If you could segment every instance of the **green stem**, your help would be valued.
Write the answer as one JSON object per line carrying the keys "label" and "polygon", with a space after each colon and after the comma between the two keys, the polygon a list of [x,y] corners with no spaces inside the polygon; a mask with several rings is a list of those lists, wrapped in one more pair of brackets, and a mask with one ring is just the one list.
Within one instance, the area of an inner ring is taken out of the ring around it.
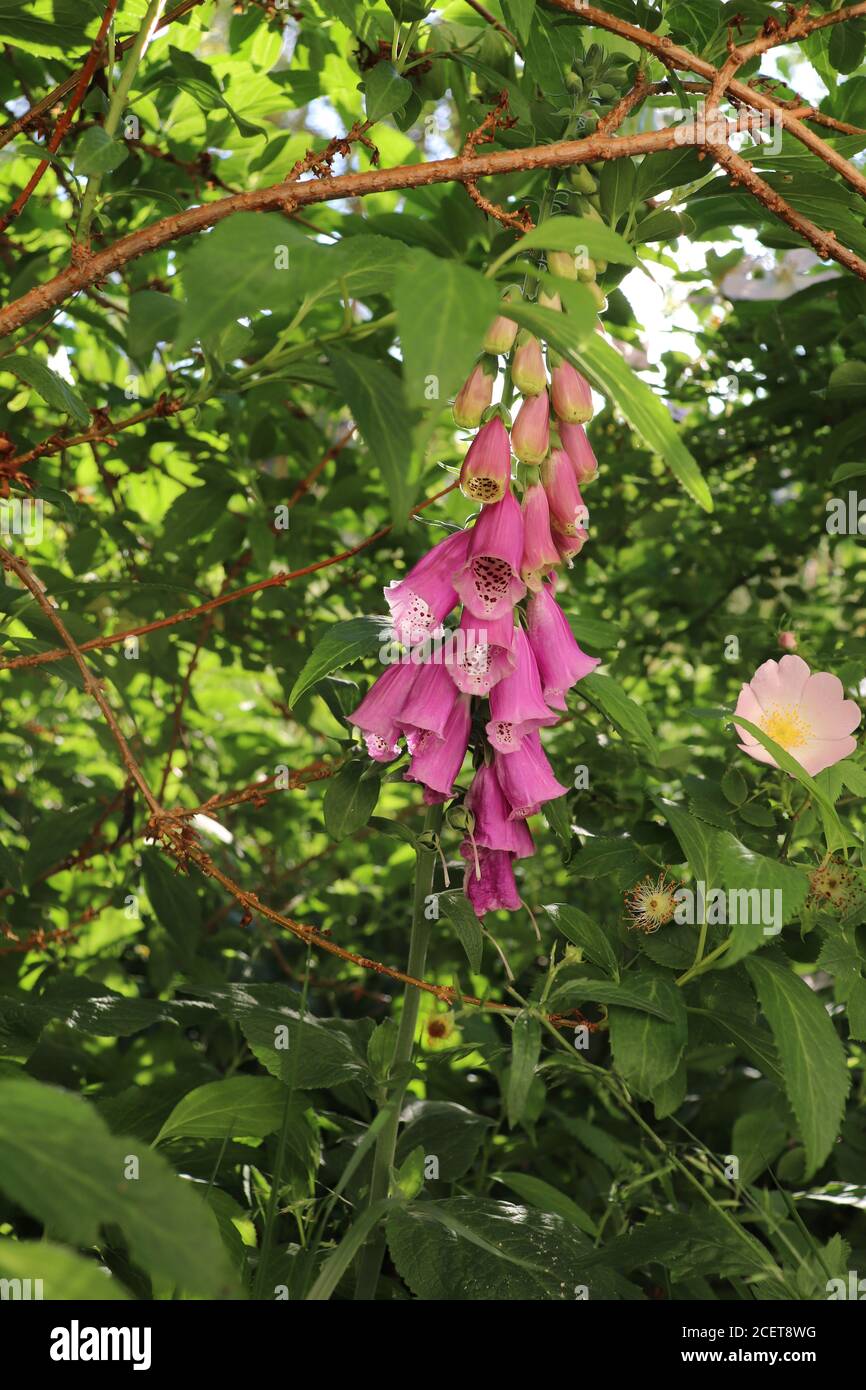
{"label": "green stem", "polygon": [[[389,1075],[397,1077],[395,1083],[382,1098],[392,1109],[377,1141],[368,1198],[369,1208],[388,1197],[403,1098],[406,1092],[419,1011],[420,993],[415,987],[407,986]],[[407,969],[407,973],[419,979],[424,975],[430,931],[430,924],[425,914],[426,900],[431,891],[436,856],[432,850],[419,849],[417,853],[412,924]],[[384,1233],[378,1227],[369,1237],[360,1254],[355,1295],[356,1300],[374,1300],[385,1249]],[[443,809],[441,804],[428,807],[424,830],[437,835],[442,825]]]}
{"label": "green stem", "polygon": [[[292,1113],[303,1027],[299,1027],[292,1049],[290,1075],[286,1090],[285,1100],[265,1218],[265,1224],[252,1296],[254,1300],[261,1300],[272,1248],[277,1217],[277,1210]],[[312,954],[308,951],[299,1009],[299,1019],[302,1023],[306,1016]]]}
{"label": "green stem", "polygon": [[[150,0],[143,23],[128,54],[119,79],[112,94],[103,128],[106,134],[113,138],[119,126],[129,93],[147,41],[161,13],[166,0]],[[93,173],[88,180],[83,199],[76,235],[76,241],[80,246],[88,243],[90,227],[102,181],[102,173]]]}

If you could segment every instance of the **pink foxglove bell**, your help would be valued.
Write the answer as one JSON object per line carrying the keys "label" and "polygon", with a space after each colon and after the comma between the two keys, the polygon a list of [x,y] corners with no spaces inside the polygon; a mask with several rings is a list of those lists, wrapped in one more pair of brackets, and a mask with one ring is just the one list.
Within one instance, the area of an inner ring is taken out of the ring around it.
{"label": "pink foxglove bell", "polygon": [[489,505],[499,502],[504,496],[510,482],[511,451],[508,433],[501,419],[495,414],[478,432],[464,458],[459,477],[461,491],[471,500]]}
{"label": "pink foxglove bell", "polygon": [[528,638],[540,676],[544,701],[551,709],[566,710],[565,692],[586,675],[590,674],[600,662],[582,651],[575,639],[567,619],[548,586],[543,586],[529,598],[527,608]]}
{"label": "pink foxglove bell", "polygon": [[494,619],[504,616],[525,595],[526,587],[519,575],[523,553],[523,521],[519,505],[509,489],[500,502],[483,508],[471,531],[468,555],[465,563],[454,578],[454,586],[459,597],[468,609],[478,617]]}
{"label": "pink foxglove bell", "polygon": [[470,540],[470,531],[454,531],[418,562],[403,580],[392,582],[384,591],[397,637],[403,643],[411,646],[426,639],[439,628],[443,620],[457,604],[457,596],[453,581],[454,574],[466,561]]}

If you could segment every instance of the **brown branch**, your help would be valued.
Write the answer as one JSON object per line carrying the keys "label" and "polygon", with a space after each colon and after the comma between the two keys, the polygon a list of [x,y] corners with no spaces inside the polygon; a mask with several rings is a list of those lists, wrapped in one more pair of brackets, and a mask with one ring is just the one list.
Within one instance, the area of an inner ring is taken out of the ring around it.
{"label": "brown branch", "polygon": [[598,123],[597,132],[603,134],[609,134],[618,129],[635,107],[640,104],[651,89],[647,76],[643,70],[639,70],[633,86],[620,100]]}
{"label": "brown branch", "polygon": [[[76,87],[80,77],[80,71],[76,71],[21,115],[0,129],[0,149],[29,126],[51,111],[61,99]],[[175,8],[163,16],[155,27],[157,30],[167,27],[176,20],[182,17],[203,2],[203,0],[183,0]],[[138,35],[134,34],[115,44],[115,56],[120,58],[132,45]],[[103,56],[101,61],[97,61],[97,67],[104,67],[106,60]]]}
{"label": "brown branch", "polygon": [[[70,126],[73,117],[85,96],[102,52],[103,44],[115,12],[119,0],[107,0],[105,12],[95,39],[81,71],[72,96],[47,145],[48,151],[52,154],[56,152]],[[51,161],[46,159],[41,161],[23,189],[15,199],[7,213],[0,217],[0,234],[4,231],[23,209],[36,189]]]}
{"label": "brown branch", "polygon": [[82,657],[81,652],[66,628],[60,616],[27,565],[4,547],[0,547],[0,564],[15,574],[34,597],[39,607],[55,628],[79,670],[85,689],[98,705],[121,754],[122,759],[129,775],[141,791],[153,815],[161,815],[161,810],[142,773],[117,722],[100,683],[93,675]]}
{"label": "brown branch", "polygon": [[504,36],[512,45],[519,54],[522,50],[519,43],[514,34],[477,0],[465,0],[465,3],[489,24]]}
{"label": "brown branch", "polygon": [[0,310],[0,336],[6,335],[79,291],[97,283],[132,260],[176,240],[215,225],[236,212],[278,210],[292,214],[297,208],[342,199],[350,199],[384,191],[422,187],[445,182],[462,182],[490,175],[569,166],[604,159],[617,159],[674,148],[682,142],[682,131],[670,129],[613,138],[595,135],[580,140],[556,142],[546,145],[427,162],[329,177],[287,182],[218,199],[174,214],[131,233],[99,252],[79,254],[75,263]]}
{"label": "brown branch", "polygon": [[836,259],[866,280],[866,263],[840,245],[834,232],[819,229],[790,206],[782,196],[756,174],[749,163],[725,144],[710,146],[713,156],[732,176],[732,185],[742,184],[751,194],[774,214],[811,243],[823,259]]}
{"label": "brown branch", "polygon": [[[158,620],[99,638],[90,639],[79,646],[81,652],[106,648],[123,642],[130,637],[141,636],[200,617],[212,610],[270,588],[278,587],[353,557],[390,533],[394,526],[391,522],[355,545],[328,558],[291,572],[282,572],[238,589],[217,596],[199,605]],[[19,669],[42,665],[66,659],[69,654],[69,649],[58,648],[42,653],[36,653],[0,661],[0,669]],[[409,514],[412,517],[455,489],[459,484],[455,481],[413,508]]]}
{"label": "brown branch", "polygon": [[[477,128],[470,132],[466,139],[462,152],[462,158],[475,156],[478,145],[491,142],[495,139],[497,130],[512,128],[517,119],[506,115],[509,97],[506,89],[500,93],[497,103],[488,113]],[[464,186],[468,195],[484,214],[490,216],[507,228],[525,233],[534,227],[528,207],[522,207],[516,212],[511,212],[494,203],[481,194],[474,179],[465,179]]]}
{"label": "brown branch", "polygon": [[[582,4],[582,0],[549,0],[550,4],[573,15],[576,19],[616,34],[652,53],[670,68],[688,70],[706,78],[713,84],[719,78],[719,72],[712,64],[665,38],[620,19],[593,5]],[[728,95],[773,114],[775,120],[805,145],[859,192],[866,197],[866,178],[858,169],[807,127],[791,110],[779,105],[770,97],[731,77],[726,85]],[[866,15],[866,0],[815,20],[805,19],[801,10],[789,25],[770,35],[764,35],[739,49],[752,57],[785,42],[797,41],[817,29]],[[864,279],[864,270],[840,260]],[[817,250],[817,242],[812,234],[806,237]]]}
{"label": "brown branch", "polygon": [[[163,393],[154,404],[117,423],[111,422],[105,411],[94,411],[95,420],[93,425],[84,433],[66,438],[60,433],[55,433],[44,441],[23,453],[0,463],[0,472],[12,472],[21,470],[31,463],[43,457],[56,454],[79,445],[102,441],[112,442],[114,435],[146,420],[156,417],[160,418],[172,416],[180,411],[191,408],[178,399],[170,399]],[[0,370],[4,370],[2,357],[0,359]]]}

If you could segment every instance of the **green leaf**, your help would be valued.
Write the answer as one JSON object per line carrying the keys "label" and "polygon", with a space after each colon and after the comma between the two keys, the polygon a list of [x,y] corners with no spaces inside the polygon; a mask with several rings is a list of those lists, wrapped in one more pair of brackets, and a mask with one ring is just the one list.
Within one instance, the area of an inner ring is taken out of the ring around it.
{"label": "green leaf", "polygon": [[163,520],[163,543],[166,549],[172,550],[181,549],[192,539],[212,529],[225,515],[229,494],[221,487],[210,483],[189,489],[178,496],[169,508]]}
{"label": "green leaf", "polygon": [[632,883],[649,870],[652,866],[629,836],[596,836],[586,840],[579,854],[568,865],[573,876],[593,879],[616,874],[618,882]]}
{"label": "green leaf", "polygon": [[[611,1048],[616,1069],[639,1095],[649,1098],[677,1069],[688,1038],[687,1018],[682,992],[675,984],[670,974],[658,968],[643,965],[641,976],[630,986],[644,996],[644,1008],[613,1005],[609,1008]],[[654,1005],[654,1013],[648,1010],[646,1004]],[[664,1012],[665,1018],[658,1018],[658,1012]]]}
{"label": "green leaf", "polygon": [[343,840],[367,824],[375,808],[380,793],[380,781],[363,762],[357,760],[346,764],[328,781],[323,800],[323,812],[326,830],[334,840]]}
{"label": "green leaf", "polygon": [[403,1112],[402,1118],[405,1126],[401,1132],[397,1148],[397,1158],[400,1162],[417,1146],[421,1147],[425,1155],[435,1157],[438,1162],[440,1181],[451,1182],[458,1181],[468,1173],[486,1136],[493,1127],[493,1120],[476,1114],[462,1105],[444,1101],[413,1101]]}
{"label": "green leaf", "polygon": [[254,1137],[261,1138],[276,1131],[281,1126],[285,1105],[285,1087],[273,1077],[237,1075],[206,1084],[191,1091],[174,1107],[157,1136],[156,1143],[181,1135],[202,1138]]}
{"label": "green leaf", "polygon": [[[206,997],[212,1000],[220,1011],[237,1022],[255,1056],[270,1074],[298,1089],[338,1086],[347,1081],[366,1080],[370,1075],[365,1056],[356,1050],[351,1037],[352,1025],[343,1020],[333,1019],[320,1020],[308,1013],[302,1017],[297,1007],[297,997],[279,985],[235,985],[225,989],[209,990]],[[365,1033],[364,1050],[366,1054],[367,1038]]]}
{"label": "green leaf", "polygon": [[477,973],[481,968],[483,945],[482,925],[471,904],[462,892],[455,894],[439,894],[439,905],[447,920],[454,929],[466,954],[470,969],[473,973]]}
{"label": "green leaf", "polygon": [[619,955],[615,938],[582,909],[564,904],[544,905],[544,910],[566,938],[581,949],[589,960],[615,978],[619,979]]}
{"label": "green leaf", "polygon": [[365,99],[365,113],[368,121],[373,124],[402,109],[405,105],[412,93],[411,83],[399,74],[391,62],[381,61],[372,68],[367,75],[364,83]]}
{"label": "green leaf", "polygon": [[[175,1282],[183,1289],[206,1298],[222,1297],[230,1290],[231,1278],[214,1218],[201,1197],[159,1156],[135,1138],[112,1136],[92,1105],[84,1098],[25,1077],[0,1079],[0,1191],[59,1237],[82,1247],[98,1245],[103,1225],[118,1225],[128,1241],[133,1260],[150,1273]],[[137,1161],[137,1176],[132,1176],[132,1159]]]}
{"label": "green leaf", "polygon": [[[47,1240],[13,1240],[6,1238],[0,1241],[0,1278],[6,1280],[30,1281],[31,1296],[58,1302],[75,1301],[121,1301],[128,1298],[126,1291],[97,1261]],[[17,1297],[11,1290],[4,1297]]]}
{"label": "green leaf", "polygon": [[294,684],[289,699],[289,705],[294,706],[304,693],[325,677],[348,666],[380,647],[387,638],[390,620],[384,617],[370,616],[339,621],[328,626],[312,650]]}
{"label": "green leaf", "polygon": [[0,843],[0,884],[4,883],[15,889],[20,889],[22,885],[21,865],[16,854]]}
{"label": "green leaf", "polygon": [[413,493],[411,466],[413,421],[404,400],[401,381],[388,367],[358,353],[332,348],[328,354],[341,399],[346,401],[369,449],[371,459],[381,474],[391,501],[391,514],[395,522],[402,524],[411,505]]}
{"label": "green leaf", "polygon": [[739,1159],[739,1181],[745,1184],[753,1183],[778,1157],[788,1140],[788,1128],[771,1106],[765,1106],[760,1109],[751,1111],[737,1117],[733,1127],[731,1142],[731,1153]]}
{"label": "green leaf", "polygon": [[536,6],[535,0],[502,0],[503,11],[509,24],[521,42],[525,44],[528,38]]}
{"label": "green leaf", "polygon": [[681,1017],[680,992],[671,995],[659,986],[658,979],[665,979],[672,984],[669,976],[648,975],[644,978],[640,976],[628,982],[616,982],[590,979],[569,979],[555,989],[550,1001],[553,1008],[559,1012],[576,1007],[588,1001],[617,1006],[621,1009],[636,1010],[673,1025]]}
{"label": "green leaf", "polygon": [[584,1273],[584,1257],[590,1244],[574,1225],[557,1216],[521,1206],[465,1197],[417,1203],[407,1210],[393,1209],[386,1219],[388,1245],[399,1274],[417,1298],[432,1301],[536,1300],[573,1302],[587,1287],[590,1296],[611,1296],[610,1280],[600,1271],[587,1278]]}
{"label": "green leaf", "polygon": [[71,809],[48,813],[38,820],[33,830],[29,846],[22,865],[22,877],[25,884],[31,885],[49,869],[53,869],[85,844],[101,813],[101,808],[96,803]]}
{"label": "green leaf", "polygon": [[497,310],[499,296],[494,283],[476,271],[453,260],[443,260],[419,249],[411,252],[401,263],[393,293],[403,358],[406,395],[410,405],[421,407],[433,400],[440,402],[440,408],[462,383],[482,348],[484,335]]}
{"label": "green leaf", "polygon": [[807,875],[803,870],[750,850],[729,831],[717,829],[696,816],[661,798],[655,800],[676,835],[696,879],[703,882],[708,900],[712,890],[719,889],[726,895],[723,916],[708,903],[708,920],[719,917],[718,925],[729,927],[731,944],[716,966],[721,969],[729,968],[751,952],[769,943],[782,927],[795,918],[802,909],[809,887]]}
{"label": "green leaf", "polygon": [[827,1011],[816,993],[785,964],[760,955],[746,960],[746,967],[774,1037],[781,1061],[786,1093],[791,1103],[806,1150],[807,1176],[812,1176],[828,1156],[841,1125],[850,1079],[844,1051]]}
{"label": "green leaf", "polygon": [[127,346],[130,356],[143,365],[148,363],[157,344],[162,341],[170,342],[175,334],[183,309],[179,301],[166,294],[150,290],[141,290],[130,297],[127,330]]}
{"label": "green leaf", "polygon": [[621,215],[630,209],[635,195],[635,186],[637,174],[634,162],[629,159],[617,159],[604,163],[599,180],[599,194],[602,214],[611,227],[615,226]]}
{"label": "green leaf", "polygon": [[627,742],[635,742],[642,746],[654,762],[658,756],[658,747],[646,714],[622,689],[614,678],[594,671],[581,680],[578,693],[610,720]]}
{"label": "green leaf", "polygon": [[184,951],[194,948],[200,931],[201,909],[198,896],[191,882],[176,865],[171,865],[156,849],[144,850],[142,857],[143,878],[148,898],[158,919],[176,945]]}
{"label": "green leaf", "polygon": [[566,345],[559,349],[570,354],[578,368],[596,388],[611,399],[647,447],[664,461],[686,490],[706,512],[713,511],[713,501],[708,487],[695,460],[683,443],[678,429],[661,400],[626,364],[618,352],[596,332],[589,335],[577,349],[570,351]]}
{"label": "green leaf", "polygon": [[108,134],[103,127],[96,125],[86,130],[76,146],[74,168],[76,175],[86,177],[108,173],[119,167],[128,158],[129,150],[124,141],[117,140]]}
{"label": "green leaf", "polygon": [[240,212],[221,222],[211,231],[198,239],[184,260],[180,277],[186,299],[186,305],[175,342],[175,353],[182,354],[196,338],[209,338],[231,322],[260,310],[278,308],[287,292],[291,293],[296,271],[292,261],[292,249],[307,242],[297,229],[278,215]]}
{"label": "green leaf", "polygon": [[45,403],[62,413],[69,416],[84,428],[90,424],[89,410],[77,392],[40,359],[31,355],[18,354],[5,360],[2,368],[11,372],[35,390]]}
{"label": "green leaf", "polygon": [[556,1215],[591,1237],[595,1238],[598,1228],[590,1216],[570,1198],[547,1182],[528,1173],[500,1172],[492,1175],[493,1180],[500,1182],[513,1190],[519,1198],[542,1211]]}
{"label": "green leaf", "polygon": [[590,258],[607,260],[614,263],[633,266],[638,264],[636,253],[625,239],[602,222],[594,219],[566,216],[556,216],[547,219],[524,236],[499,258],[499,264],[503,264],[518,255],[523,255],[532,249],[555,250],[575,252],[582,248]]}
{"label": "green leaf", "polygon": [[520,1121],[525,1111],[541,1050],[541,1037],[539,1021],[523,1011],[514,1020],[511,1036],[512,1043],[511,1058],[506,1093],[506,1107],[509,1125],[512,1129]]}

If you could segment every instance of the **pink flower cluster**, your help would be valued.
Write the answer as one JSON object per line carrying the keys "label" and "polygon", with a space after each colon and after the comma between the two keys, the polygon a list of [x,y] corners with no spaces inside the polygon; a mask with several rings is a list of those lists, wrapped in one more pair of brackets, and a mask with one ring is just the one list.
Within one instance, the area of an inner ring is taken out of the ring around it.
{"label": "pink flower cluster", "polygon": [[[364,734],[369,756],[386,763],[399,756],[404,738],[411,758],[405,778],[422,784],[428,804],[450,799],[471,742],[475,773],[464,799],[464,889],[477,914],[521,906],[512,863],[534,853],[527,818],[567,790],[555,777],[541,745],[539,729],[556,724],[568,690],[599,663],[581,650],[555,597],[557,567],[570,563],[586,541],[588,513],[579,488],[597,474],[596,462],[582,425],[592,414],[590,387],[568,363],[556,362],[549,385],[539,340],[526,336],[519,340],[512,361],[512,378],[525,397],[510,436],[499,409],[490,406],[493,370],[483,357],[456,399],[455,414],[459,423],[482,423],[464,459],[459,482],[465,495],[482,506],[471,528],[452,532],[419,561],[406,577],[385,588],[396,637],[413,658],[392,664],[370,689],[350,719]],[[517,332],[508,319],[497,319],[484,342],[489,352],[508,352]],[[512,490],[512,450],[519,460],[532,466],[519,504]],[[428,657],[430,639],[445,636],[444,656]],[[445,633],[442,623],[461,604],[459,627]]]}

